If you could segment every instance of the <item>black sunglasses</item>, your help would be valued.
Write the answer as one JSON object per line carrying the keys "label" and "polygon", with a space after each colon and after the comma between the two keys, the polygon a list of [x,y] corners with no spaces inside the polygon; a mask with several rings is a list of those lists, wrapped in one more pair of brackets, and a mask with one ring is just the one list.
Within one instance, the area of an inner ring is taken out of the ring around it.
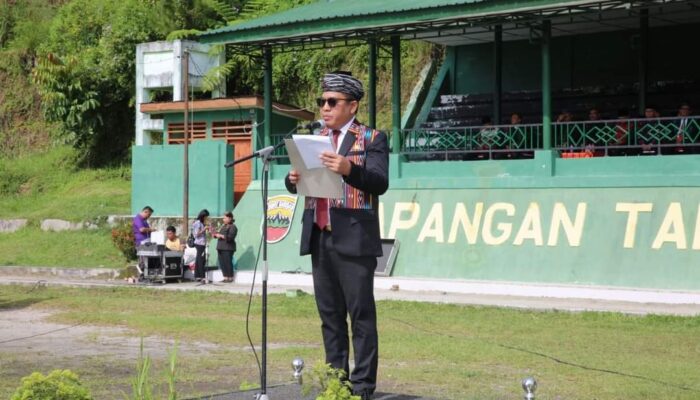
{"label": "black sunglasses", "polygon": [[325,103],[327,102],[330,108],[334,108],[337,104],[338,101],[353,101],[353,99],[345,98],[337,98],[331,97],[326,99],[326,98],[319,97],[316,100],[318,107],[324,107]]}

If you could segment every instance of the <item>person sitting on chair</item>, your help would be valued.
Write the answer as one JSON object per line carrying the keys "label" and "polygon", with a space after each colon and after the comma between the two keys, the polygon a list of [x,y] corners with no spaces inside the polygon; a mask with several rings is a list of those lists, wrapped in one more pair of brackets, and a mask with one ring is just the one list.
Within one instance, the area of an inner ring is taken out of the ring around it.
{"label": "person sitting on chair", "polygon": [[184,251],[185,246],[178,237],[176,233],[176,228],[173,226],[168,226],[166,229],[166,238],[165,247],[172,251]]}

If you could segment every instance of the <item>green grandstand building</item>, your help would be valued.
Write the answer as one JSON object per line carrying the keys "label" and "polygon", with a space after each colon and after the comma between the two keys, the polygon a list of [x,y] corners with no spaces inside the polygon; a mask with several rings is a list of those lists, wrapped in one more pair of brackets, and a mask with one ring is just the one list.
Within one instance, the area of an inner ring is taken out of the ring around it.
{"label": "green grandstand building", "polygon": [[[700,291],[700,118],[693,113],[693,106],[700,108],[699,32],[700,6],[697,1],[409,0],[323,1],[201,34],[199,41],[206,44],[225,44],[240,54],[259,55],[266,65],[262,120],[255,135],[254,148],[277,143],[286,132],[273,131],[273,87],[271,63],[277,53],[306,49],[318,49],[337,44],[369,47],[367,94],[370,126],[375,124],[376,64],[379,47],[392,49],[393,122],[391,128],[390,189],[380,200],[381,235],[394,244],[389,274],[398,277],[490,282]],[[272,271],[310,271],[310,258],[298,256],[303,201],[285,192],[283,179],[290,166],[285,157],[274,160],[271,171],[269,263]],[[239,270],[253,269],[259,248],[261,223],[260,168],[256,167],[249,188],[234,209],[239,230],[237,260]],[[426,40],[445,49],[424,81],[416,82],[418,95],[402,110],[400,99],[400,42],[406,40]]]}

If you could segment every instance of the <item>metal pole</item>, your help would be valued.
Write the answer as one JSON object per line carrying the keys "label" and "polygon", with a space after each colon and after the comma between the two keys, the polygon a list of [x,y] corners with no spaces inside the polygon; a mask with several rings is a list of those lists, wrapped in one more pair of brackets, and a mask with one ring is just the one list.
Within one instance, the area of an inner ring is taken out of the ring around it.
{"label": "metal pole", "polygon": [[[261,355],[261,393],[258,400],[268,400],[266,392],[267,388],[267,299],[268,296],[267,289],[268,274],[269,268],[267,254],[267,226],[269,163],[269,159],[267,155],[263,157],[262,196],[263,194],[263,235],[262,258],[263,263],[262,278],[262,332]],[[272,52],[270,47],[264,47],[264,118],[264,143],[265,147],[270,146],[272,130],[271,128],[272,112]]]}
{"label": "metal pole", "polygon": [[262,279],[262,323],[261,364],[261,394],[258,400],[267,400],[268,398],[266,393],[267,385],[266,377],[267,373],[267,315],[268,311],[267,307],[268,289],[268,284],[267,286],[269,268],[267,254],[267,230],[268,200],[269,164],[269,159],[267,155],[263,159],[263,168],[262,193],[264,201],[263,210],[263,239],[262,258],[263,262]]}
{"label": "metal pole", "polygon": [[499,24],[494,26],[494,35],[493,70],[494,81],[493,82],[493,125],[501,125],[501,104],[502,82],[502,25]]}
{"label": "metal pole", "polygon": [[643,115],[647,100],[646,99],[647,77],[648,50],[649,30],[649,17],[647,8],[640,11],[640,32],[638,65],[639,73],[638,111],[639,115]]}
{"label": "metal pole", "polygon": [[377,55],[377,44],[375,39],[369,39],[369,50],[368,93],[367,102],[368,100],[368,110],[369,126],[374,129],[376,129],[376,77]]}
{"label": "metal pole", "polygon": [[272,56],[272,51],[270,47],[265,47],[263,51],[264,53],[264,130],[263,147],[270,146],[272,131]]}
{"label": "metal pole", "polygon": [[401,65],[400,42],[400,36],[391,36],[392,58],[392,152],[396,153],[400,153],[401,106]]}
{"label": "metal pole", "polygon": [[542,24],[542,41],[541,46],[542,68],[542,113],[543,135],[543,148],[547,150],[551,149],[551,98],[550,53],[551,21],[545,19]]}
{"label": "metal pole", "polygon": [[184,137],[183,168],[183,218],[181,230],[181,236],[186,237],[188,236],[189,182],[188,148],[189,146],[189,76],[189,54],[188,50],[184,50],[182,59],[183,77],[182,89],[184,102],[184,126],[183,133]]}

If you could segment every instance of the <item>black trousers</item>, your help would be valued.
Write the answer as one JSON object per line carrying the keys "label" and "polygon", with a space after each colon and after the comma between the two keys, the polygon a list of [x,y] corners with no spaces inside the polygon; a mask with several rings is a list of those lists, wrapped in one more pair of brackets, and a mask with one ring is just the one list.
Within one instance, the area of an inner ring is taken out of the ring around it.
{"label": "black trousers", "polygon": [[352,373],[348,375],[355,392],[365,391],[375,392],[378,358],[378,339],[376,321],[376,310],[373,292],[374,272],[377,261],[375,257],[351,257],[338,254],[333,247],[331,233],[314,228],[311,245],[312,271],[316,303],[322,324],[322,333],[327,361],[332,367],[349,372],[349,345],[347,316],[350,316],[355,364]]}
{"label": "black trousers", "polygon": [[195,278],[205,278],[205,245],[199,245],[195,245],[196,250],[195,271]]}
{"label": "black trousers", "polygon": [[233,278],[233,264],[232,260],[234,252],[229,250],[218,250],[218,255],[219,265],[222,271],[223,276],[229,278]]}

